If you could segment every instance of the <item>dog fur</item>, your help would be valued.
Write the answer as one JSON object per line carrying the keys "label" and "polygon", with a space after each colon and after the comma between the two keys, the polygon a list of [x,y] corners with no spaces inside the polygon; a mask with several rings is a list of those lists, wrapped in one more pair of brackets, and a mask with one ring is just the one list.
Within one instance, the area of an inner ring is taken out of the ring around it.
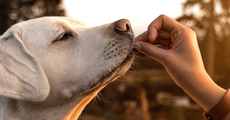
{"label": "dog fur", "polygon": [[127,31],[120,31],[116,29],[116,22],[95,27],[87,28],[83,23],[68,17],[44,17],[18,23],[6,31],[0,38],[0,120],[76,120],[79,116],[86,105],[96,96],[99,91],[109,83],[127,71],[131,65],[133,58],[132,50],[133,44],[133,38],[134,36],[130,25]]}

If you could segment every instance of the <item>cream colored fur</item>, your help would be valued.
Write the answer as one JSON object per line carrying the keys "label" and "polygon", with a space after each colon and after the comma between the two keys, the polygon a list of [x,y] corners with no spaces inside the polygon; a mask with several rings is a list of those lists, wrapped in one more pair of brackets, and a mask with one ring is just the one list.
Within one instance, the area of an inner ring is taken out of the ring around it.
{"label": "cream colored fur", "polygon": [[13,26],[0,37],[0,120],[76,120],[79,116],[84,108],[97,94],[107,84],[127,71],[131,65],[133,58],[132,52],[133,38],[133,34],[132,30],[125,32],[116,31],[114,23],[107,24],[95,27],[88,28],[82,23],[74,19],[66,17],[44,17],[19,23]]}

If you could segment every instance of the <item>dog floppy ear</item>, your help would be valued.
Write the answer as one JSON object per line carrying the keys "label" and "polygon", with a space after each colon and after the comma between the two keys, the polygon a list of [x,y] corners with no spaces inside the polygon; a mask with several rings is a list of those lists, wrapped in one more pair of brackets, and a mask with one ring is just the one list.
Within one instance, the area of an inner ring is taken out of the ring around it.
{"label": "dog floppy ear", "polygon": [[0,37],[0,95],[16,99],[32,101],[36,102],[45,100],[48,95],[50,90],[48,80],[41,66],[36,59],[28,50],[23,43],[21,39],[21,30],[18,28],[11,28],[3,34],[4,35]]}

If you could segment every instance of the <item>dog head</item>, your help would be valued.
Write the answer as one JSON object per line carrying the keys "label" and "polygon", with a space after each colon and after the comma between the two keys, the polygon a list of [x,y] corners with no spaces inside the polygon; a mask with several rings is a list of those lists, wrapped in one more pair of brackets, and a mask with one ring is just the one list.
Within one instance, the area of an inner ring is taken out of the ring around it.
{"label": "dog head", "polygon": [[60,99],[72,99],[83,98],[100,89],[113,80],[127,71],[131,65],[133,58],[132,49],[134,36],[130,24],[128,20],[123,19],[112,23],[90,28],[88,28],[80,22],[68,17],[45,17],[19,23],[13,26],[3,34],[0,38],[0,95],[20,100],[36,102],[49,101],[52,103]]}

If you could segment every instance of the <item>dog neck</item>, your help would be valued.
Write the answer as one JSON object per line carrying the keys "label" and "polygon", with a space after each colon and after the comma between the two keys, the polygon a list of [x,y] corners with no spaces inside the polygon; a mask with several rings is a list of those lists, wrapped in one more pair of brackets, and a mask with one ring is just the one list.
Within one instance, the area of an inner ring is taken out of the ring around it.
{"label": "dog neck", "polygon": [[63,120],[77,120],[81,113],[85,107],[97,94],[102,88],[100,88],[100,89],[91,94],[84,98],[66,115]]}
{"label": "dog neck", "polygon": [[[98,92],[99,92],[106,86],[108,86],[106,85],[110,83],[108,83],[96,91],[87,96],[80,101],[69,113],[65,116],[63,120],[77,120],[87,104],[96,96],[97,96]],[[119,77],[114,78],[112,81],[109,82],[111,82],[117,79]]]}

